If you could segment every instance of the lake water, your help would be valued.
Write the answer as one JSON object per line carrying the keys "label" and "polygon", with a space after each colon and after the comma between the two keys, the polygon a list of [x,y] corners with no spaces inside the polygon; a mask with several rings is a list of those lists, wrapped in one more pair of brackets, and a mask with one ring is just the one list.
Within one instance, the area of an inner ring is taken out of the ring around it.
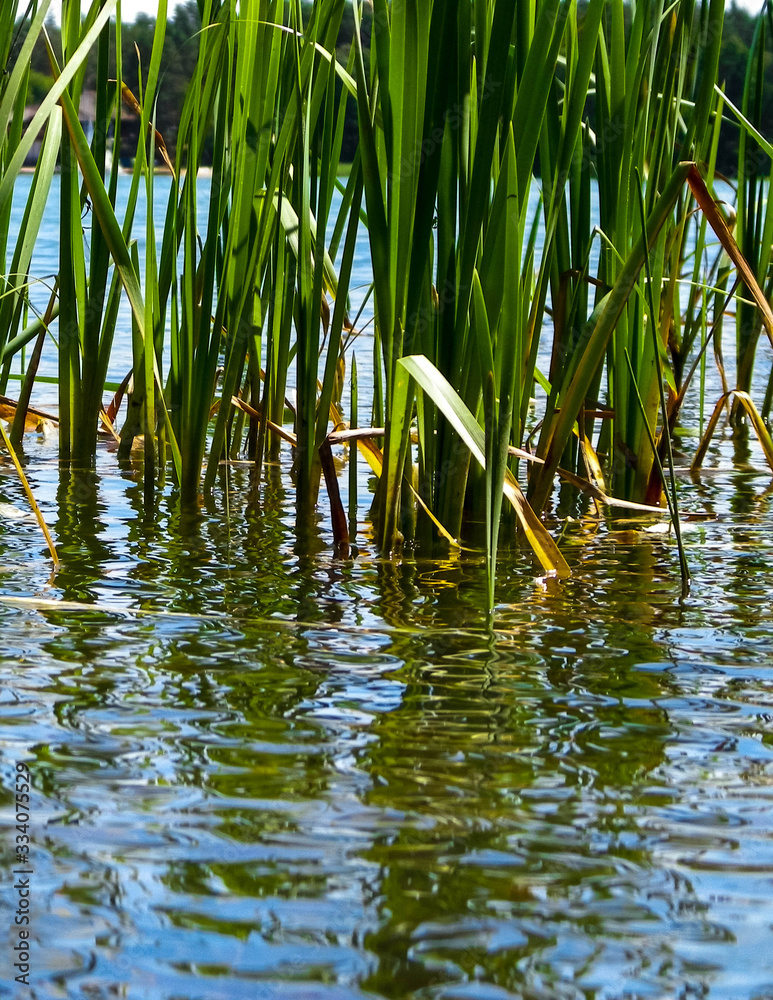
{"label": "lake water", "polygon": [[[317,522],[297,532],[288,466],[257,486],[239,466],[195,514],[181,516],[167,489],[154,513],[144,513],[140,466],[119,471],[113,453],[99,452],[96,471],[61,471],[54,440],[30,437],[28,474],[63,558],[55,578],[35,524],[4,515],[0,528],[0,820],[4,829],[0,996],[153,1000],[413,998],[424,1000],[770,1000],[773,994],[773,487],[759,454],[717,442],[700,477],[679,473],[693,590],[681,600],[674,539],[643,525],[566,521],[561,545],[574,573],[566,583],[543,580],[523,551],[502,559],[495,628],[485,626],[483,569],[474,555],[443,562],[378,560],[363,535],[357,560],[335,560],[324,498]],[[31,771],[31,992],[14,983],[14,765],[23,760]],[[0,463],[0,501],[27,509],[10,463]]]}

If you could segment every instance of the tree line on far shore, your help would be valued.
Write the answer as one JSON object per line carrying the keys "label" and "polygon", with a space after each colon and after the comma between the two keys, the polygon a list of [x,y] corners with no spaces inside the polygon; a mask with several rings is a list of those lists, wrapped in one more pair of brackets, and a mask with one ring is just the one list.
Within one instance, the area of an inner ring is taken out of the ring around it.
{"label": "tree line on far shore", "polygon": [[[158,92],[156,124],[174,158],[180,110],[198,58],[198,33],[201,22],[197,0],[188,0],[175,8],[167,24],[162,65],[162,82]],[[729,99],[739,108],[742,104],[747,66],[757,18],[734,3],[725,14],[719,70],[719,78]],[[144,13],[122,27],[122,69],[124,81],[135,94],[139,94],[139,67],[149,67],[156,19]],[[53,81],[45,48],[40,42],[34,50],[31,65],[28,103],[35,104],[41,101]],[[773,138],[773,25],[764,59],[761,132],[768,138]],[[737,173],[738,128],[730,122],[725,128],[717,159],[717,170],[732,178]],[[355,101],[348,101],[347,106],[342,160],[351,162],[359,141]],[[347,3],[342,20],[337,46],[338,59],[344,64],[348,58],[354,30],[354,18],[351,5]],[[136,128],[123,128],[121,159],[129,163],[136,150]],[[94,51],[87,68],[83,89],[93,89],[96,73],[96,55]],[[367,59],[370,37],[370,8],[366,5],[363,21],[363,41]],[[60,46],[59,30],[52,20],[47,27],[55,52]],[[23,32],[18,33],[15,51],[19,49],[23,40]],[[310,0],[304,0],[303,7],[307,13],[311,6]],[[115,65],[115,51],[110,56]]]}

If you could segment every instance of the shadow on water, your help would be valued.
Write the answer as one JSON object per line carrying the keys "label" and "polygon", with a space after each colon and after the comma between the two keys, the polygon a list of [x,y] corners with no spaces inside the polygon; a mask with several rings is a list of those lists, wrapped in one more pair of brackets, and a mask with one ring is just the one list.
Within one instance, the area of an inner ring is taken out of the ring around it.
{"label": "shadow on water", "polygon": [[503,560],[494,629],[486,626],[484,569],[476,557],[391,564],[363,551],[358,560],[335,560],[324,510],[298,527],[284,477],[256,482],[235,468],[225,490],[183,515],[167,488],[152,516],[145,516],[141,474],[59,473],[43,462],[32,470],[62,554],[62,572],[49,584],[44,550],[27,525],[0,527],[2,594],[37,598],[39,605],[0,603],[4,640],[0,669],[5,863],[10,863],[13,761],[27,759],[33,776],[35,996],[348,998],[369,996],[491,1000],[495,998],[758,997],[770,996],[773,970],[767,966],[773,873],[773,636],[769,600],[769,481],[746,471],[685,482],[685,508],[712,513],[685,532],[695,584],[688,599],[680,600],[674,540],[650,526],[597,524],[587,517],[567,526],[562,544],[574,571],[567,583],[541,579],[523,551]]}

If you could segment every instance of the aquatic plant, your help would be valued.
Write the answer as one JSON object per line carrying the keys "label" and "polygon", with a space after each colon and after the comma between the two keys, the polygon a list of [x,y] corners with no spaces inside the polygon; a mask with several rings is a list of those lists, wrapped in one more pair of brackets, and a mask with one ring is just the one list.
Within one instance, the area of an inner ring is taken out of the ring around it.
{"label": "aquatic plant", "polygon": [[[68,1],[63,8],[61,54],[48,49],[55,84],[33,123],[47,128],[28,208],[32,241],[61,141],[60,274],[48,314],[19,334],[31,243],[20,240],[0,309],[5,363],[59,314],[60,443],[63,457],[82,464],[94,455],[99,420],[120,439],[120,459],[141,435],[147,503],[170,463],[182,504],[215,487],[221,465],[246,453],[259,473],[287,441],[294,449],[299,518],[315,506],[323,473],[330,496],[336,542],[345,547],[349,533],[330,452],[332,442],[360,449],[379,479],[371,515],[381,553],[484,544],[492,603],[498,549],[517,524],[545,571],[565,575],[569,568],[539,517],[552,501],[556,479],[601,503],[653,512],[662,506],[673,429],[698,362],[706,357],[708,300],[713,295],[717,340],[731,271],[740,268],[738,401],[747,398],[757,334],[770,323],[768,265],[772,219],[757,172],[739,172],[738,248],[712,193],[718,144],[728,107],[717,81],[724,2],[633,4],[628,19],[622,0],[481,0],[354,4],[354,35],[345,66],[336,56],[345,0],[321,0],[308,9],[297,0],[201,0],[198,64],[181,110],[173,163],[154,121],[166,24],[166,3],[160,4],[152,52],[135,95],[110,66],[111,32],[120,55],[120,20],[109,22],[116,0]],[[358,428],[342,435],[346,350],[358,331],[348,298],[358,230],[365,226],[373,267],[373,429]],[[125,381],[126,417],[117,431],[118,400],[103,412],[105,379],[124,291],[132,309],[133,368]],[[731,110],[742,131],[741,153],[771,150],[759,132],[767,7],[752,48],[743,108]],[[108,134],[128,104],[139,121],[137,154],[124,219],[116,218],[117,161],[107,168]],[[2,94],[9,167],[0,185],[0,221],[5,221],[18,155],[29,139],[14,116],[23,104],[24,73],[15,69]],[[97,45],[97,122],[89,142],[77,117],[86,54]],[[347,178],[338,177],[347,107],[356,107],[360,144]],[[159,238],[154,161],[164,158],[172,179]],[[199,227],[197,184],[206,147],[212,163],[206,227]],[[146,251],[143,270],[132,232],[144,224]],[[37,363],[32,355],[22,397],[28,401]],[[667,491],[671,517],[678,519],[674,480]],[[45,4],[32,16],[31,29],[40,32]],[[144,184],[146,218],[134,218]],[[93,220],[84,237],[81,218],[87,207]]]}

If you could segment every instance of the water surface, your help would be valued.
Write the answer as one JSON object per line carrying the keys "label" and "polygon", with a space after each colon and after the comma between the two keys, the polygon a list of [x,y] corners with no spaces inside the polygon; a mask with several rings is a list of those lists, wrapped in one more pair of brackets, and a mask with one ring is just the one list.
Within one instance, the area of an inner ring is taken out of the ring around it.
{"label": "water surface", "polygon": [[[183,518],[168,490],[154,516],[143,514],[140,470],[116,472],[114,455],[101,454],[97,471],[60,476],[54,446],[42,440],[31,446],[30,476],[60,545],[64,567],[53,580],[34,524],[11,520],[0,525],[2,775],[6,872],[9,868],[13,762],[26,759],[33,776],[34,997],[225,998],[623,998],[758,998],[773,996],[773,636],[770,601],[771,523],[769,476],[730,470],[683,483],[685,510],[713,515],[687,525],[694,589],[680,601],[674,541],[660,533],[581,520],[568,525],[562,544],[575,574],[566,584],[541,579],[527,554],[515,552],[503,565],[494,630],[481,614],[484,582],[477,559],[389,564],[363,550],[355,561],[334,560],[324,507],[301,552],[295,537],[291,487],[286,477],[256,487],[247,470],[233,469],[228,490]],[[9,467],[0,480],[5,502],[24,505]],[[10,924],[10,895],[1,902]]]}

